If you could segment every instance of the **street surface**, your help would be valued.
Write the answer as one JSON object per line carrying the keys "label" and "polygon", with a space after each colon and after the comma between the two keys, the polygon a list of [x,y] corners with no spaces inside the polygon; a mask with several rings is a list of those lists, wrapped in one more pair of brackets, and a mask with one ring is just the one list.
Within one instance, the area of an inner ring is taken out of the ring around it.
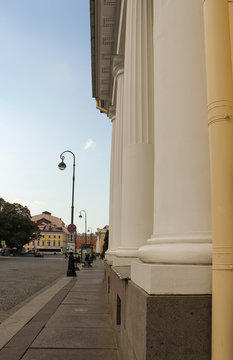
{"label": "street surface", "polygon": [[55,282],[59,278],[66,275],[68,263],[62,255],[52,255],[50,256],[46,256],[42,258],[38,258],[26,256],[18,257],[6,257],[0,256],[0,323],[1,323],[17,310],[34,295]]}

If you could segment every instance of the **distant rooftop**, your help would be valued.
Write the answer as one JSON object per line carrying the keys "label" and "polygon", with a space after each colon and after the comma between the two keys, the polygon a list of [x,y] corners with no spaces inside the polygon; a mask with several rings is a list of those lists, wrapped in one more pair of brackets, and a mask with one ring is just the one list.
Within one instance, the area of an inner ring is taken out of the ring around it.
{"label": "distant rooftop", "polygon": [[68,232],[66,228],[65,224],[62,220],[62,219],[51,215],[51,213],[47,211],[45,211],[41,214],[33,216],[31,217],[32,221],[36,222],[42,230],[42,226],[45,232],[46,231],[61,231]]}

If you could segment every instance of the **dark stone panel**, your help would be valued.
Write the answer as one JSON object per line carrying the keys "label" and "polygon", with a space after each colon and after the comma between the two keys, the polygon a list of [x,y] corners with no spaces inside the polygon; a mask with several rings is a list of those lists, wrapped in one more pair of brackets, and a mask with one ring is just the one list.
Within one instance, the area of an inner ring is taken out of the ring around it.
{"label": "dark stone panel", "polygon": [[[117,338],[118,348],[121,360],[211,360],[211,295],[150,295],[136,285],[131,281],[121,280],[107,263],[105,267],[106,274],[105,279],[106,292],[108,294],[109,304]],[[116,325],[116,321],[117,295],[119,295],[123,304],[121,325]],[[108,284],[110,279],[110,293],[108,293]]]}
{"label": "dark stone panel", "polygon": [[174,353],[177,360],[209,360],[211,357],[211,295],[187,295],[183,296],[177,295],[172,296],[148,296],[147,319],[147,360],[174,360]]}

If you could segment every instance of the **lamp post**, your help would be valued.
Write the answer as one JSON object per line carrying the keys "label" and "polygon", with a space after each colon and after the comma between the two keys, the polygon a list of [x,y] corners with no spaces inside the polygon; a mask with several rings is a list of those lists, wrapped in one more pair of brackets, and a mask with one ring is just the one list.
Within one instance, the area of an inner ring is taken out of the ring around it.
{"label": "lamp post", "polygon": [[85,244],[87,244],[87,215],[85,210],[81,210],[80,212],[79,218],[82,218],[82,214],[81,213],[84,212],[85,216]]}
{"label": "lamp post", "polygon": [[[60,156],[60,159],[63,160],[59,163],[58,167],[60,170],[64,170],[66,169],[66,165],[64,162],[65,156],[62,154],[67,153],[71,153],[73,156],[73,168],[72,187],[72,194],[71,213],[71,224],[73,224],[74,212],[74,192],[75,174],[75,157],[74,153],[69,150],[65,150],[67,151],[62,152]],[[76,276],[76,274],[74,264],[74,258],[72,253],[71,252],[69,256],[69,260],[68,267],[67,276]],[[76,252],[76,238],[75,240],[75,254]],[[71,243],[72,241],[72,232],[71,234]]]}

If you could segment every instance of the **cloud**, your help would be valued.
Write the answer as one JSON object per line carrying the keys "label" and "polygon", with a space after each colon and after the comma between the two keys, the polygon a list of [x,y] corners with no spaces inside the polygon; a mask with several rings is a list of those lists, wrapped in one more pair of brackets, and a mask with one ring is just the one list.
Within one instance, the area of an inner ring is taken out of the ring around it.
{"label": "cloud", "polygon": [[92,139],[88,139],[85,144],[84,146],[84,150],[87,150],[96,146],[96,144]]}

